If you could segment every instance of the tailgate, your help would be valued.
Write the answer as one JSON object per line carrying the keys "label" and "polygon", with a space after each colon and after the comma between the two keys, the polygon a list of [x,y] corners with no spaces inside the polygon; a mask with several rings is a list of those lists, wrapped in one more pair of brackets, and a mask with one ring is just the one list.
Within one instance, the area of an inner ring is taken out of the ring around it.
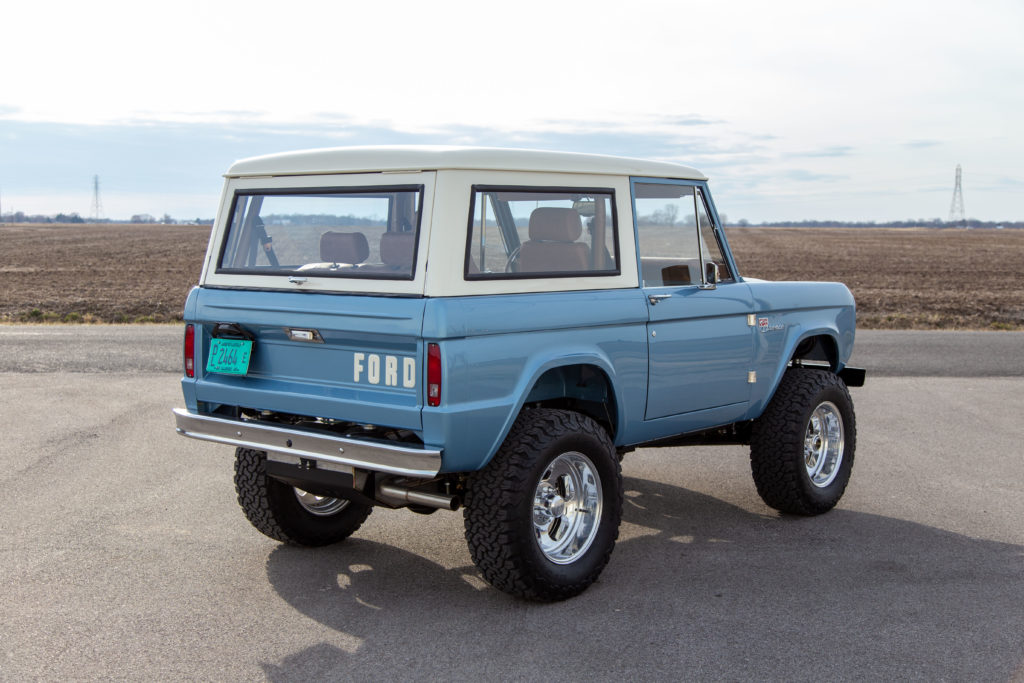
{"label": "tailgate", "polygon": [[[188,322],[196,323],[196,376],[191,397],[186,385],[186,400],[191,411],[206,403],[198,412],[211,412],[224,405],[416,430],[420,429],[421,344],[420,337],[424,304],[423,298],[326,294],[309,292],[281,292],[199,288],[195,293],[195,308],[187,313]],[[212,332],[220,322],[232,324],[252,337],[253,344],[247,372],[238,375],[206,371]]]}

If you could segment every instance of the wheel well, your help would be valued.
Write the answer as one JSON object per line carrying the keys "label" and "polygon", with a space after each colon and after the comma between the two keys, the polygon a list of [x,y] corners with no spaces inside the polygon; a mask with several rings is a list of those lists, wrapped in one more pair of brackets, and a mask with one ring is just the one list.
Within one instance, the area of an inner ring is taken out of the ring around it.
{"label": "wheel well", "polygon": [[616,430],[617,418],[617,410],[610,380],[602,369],[593,365],[582,364],[563,366],[549,369],[537,380],[526,399],[524,406],[552,408],[576,411],[592,418],[600,424],[614,440]]}
{"label": "wheel well", "polygon": [[798,343],[791,360],[826,362],[831,370],[835,371],[838,366],[838,352],[835,340],[826,334],[807,338]]}

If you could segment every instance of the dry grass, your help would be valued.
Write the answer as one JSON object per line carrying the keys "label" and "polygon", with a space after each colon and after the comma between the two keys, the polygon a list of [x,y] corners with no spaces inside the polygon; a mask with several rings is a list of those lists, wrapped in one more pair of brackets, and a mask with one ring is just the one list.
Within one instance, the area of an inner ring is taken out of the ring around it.
{"label": "dry grass", "polygon": [[[846,282],[858,301],[858,324],[864,328],[925,329],[1024,329],[1024,230],[835,229],[729,228],[727,233],[742,275],[770,279],[832,280]],[[19,322],[168,322],[180,320],[183,302],[190,287],[197,282],[209,233],[207,227],[152,225],[30,225],[0,226],[4,255],[0,263],[0,320]]]}

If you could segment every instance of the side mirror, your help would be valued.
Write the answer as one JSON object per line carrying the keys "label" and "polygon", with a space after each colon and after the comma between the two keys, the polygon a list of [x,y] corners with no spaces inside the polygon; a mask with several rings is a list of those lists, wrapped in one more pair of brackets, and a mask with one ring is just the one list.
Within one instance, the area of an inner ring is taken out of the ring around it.
{"label": "side mirror", "polygon": [[704,283],[700,285],[700,289],[712,290],[717,288],[717,285],[719,273],[717,264],[710,261],[704,264]]}

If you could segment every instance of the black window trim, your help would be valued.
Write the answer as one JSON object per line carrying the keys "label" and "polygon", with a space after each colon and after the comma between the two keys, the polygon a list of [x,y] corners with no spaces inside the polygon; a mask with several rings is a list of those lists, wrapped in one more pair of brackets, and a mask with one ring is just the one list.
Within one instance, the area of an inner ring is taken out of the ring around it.
{"label": "black window trim", "polygon": [[419,198],[416,223],[413,256],[409,274],[394,275],[386,273],[360,273],[356,271],[341,273],[309,273],[309,277],[343,279],[380,280],[393,281],[415,281],[421,229],[425,189],[425,184],[403,184],[401,185],[370,185],[291,188],[252,188],[236,189],[232,197],[231,207],[223,233],[214,272],[219,275],[294,276],[300,271],[270,268],[265,270],[226,268],[221,265],[223,261],[238,204],[238,198],[242,196],[272,196],[333,195],[386,194],[400,192],[417,192]]}
{"label": "black window trim", "polygon": [[[695,203],[697,200],[697,195],[699,195],[699,200],[703,206],[705,215],[708,219],[710,224],[711,233],[715,238],[719,253],[726,266],[730,271],[728,278],[720,279],[718,282],[722,284],[729,284],[737,281],[734,273],[732,273],[728,258],[726,257],[727,251],[723,243],[723,232],[720,230],[709,205],[707,189],[698,185],[695,188]],[[701,248],[701,254],[702,272],[704,267],[703,254],[703,236],[700,229],[700,218],[695,213],[695,221],[697,222],[699,241]],[[703,282],[705,278],[705,273],[703,271],[700,276]]]}
{"label": "black window trim", "polygon": [[[731,284],[740,282],[731,260],[731,252],[726,246],[724,231],[716,219],[717,213],[713,211],[706,181],[646,176],[631,176],[630,184],[636,244],[637,248],[638,274],[642,288],[674,287],[696,287],[705,282],[703,247],[703,236],[700,229],[700,220],[697,214],[697,201],[700,201],[709,220],[710,228],[725,263],[730,270],[730,277],[719,280],[717,284]],[[642,185],[686,186],[693,188],[694,216],[697,229],[698,256],[701,264],[700,283],[692,283],[688,285],[644,285],[642,269],[643,252],[640,242],[640,230],[637,222],[636,193],[635,186]]]}

